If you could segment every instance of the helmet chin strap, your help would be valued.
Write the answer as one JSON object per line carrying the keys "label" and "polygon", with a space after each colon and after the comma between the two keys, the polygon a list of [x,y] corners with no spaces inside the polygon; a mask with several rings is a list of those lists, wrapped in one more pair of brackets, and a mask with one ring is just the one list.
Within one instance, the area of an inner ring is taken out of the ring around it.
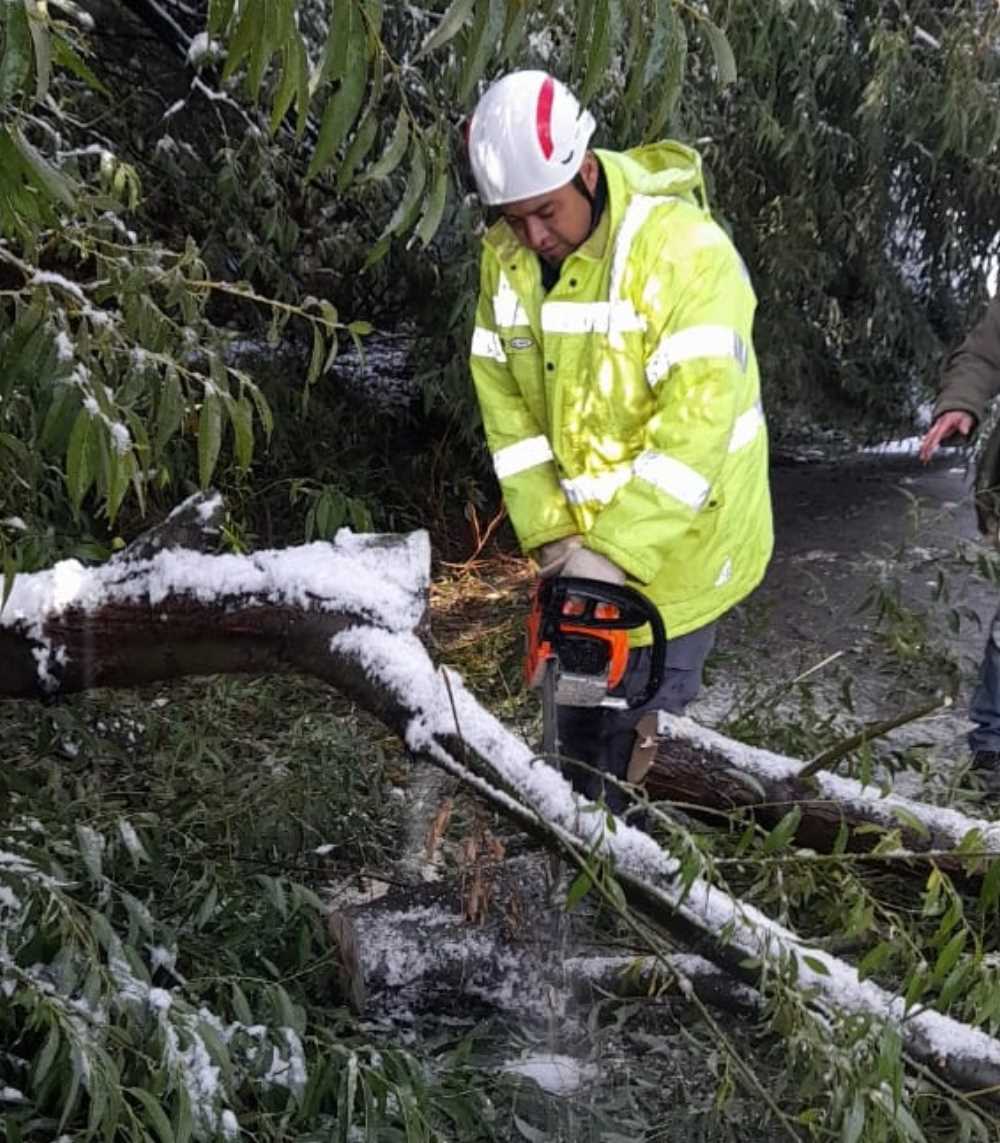
{"label": "helmet chin strap", "polygon": [[579,170],[573,177],[571,184],[588,202],[590,209],[590,223],[587,234],[587,238],[592,233],[595,227],[597,220],[595,216],[595,197],[588,187]]}

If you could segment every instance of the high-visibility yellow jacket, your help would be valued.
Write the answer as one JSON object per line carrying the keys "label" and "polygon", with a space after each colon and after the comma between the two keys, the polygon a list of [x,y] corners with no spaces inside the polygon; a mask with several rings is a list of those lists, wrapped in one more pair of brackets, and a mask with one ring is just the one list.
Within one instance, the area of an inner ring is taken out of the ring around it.
{"label": "high-visibility yellow jacket", "polygon": [[661,609],[669,637],[695,630],[724,613],[760,583],[774,543],[767,472],[767,437],[751,334],[756,298],[740,256],[705,204],[700,158],[692,149],[668,141],[622,153],[596,151],[607,179],[608,201],[597,229],[564,263],[556,286],[544,293],[537,256],[520,245],[505,221],[498,222],[485,236],[471,366],[490,450],[513,526],[525,551],[573,533],[583,533],[586,545],[615,562]]}

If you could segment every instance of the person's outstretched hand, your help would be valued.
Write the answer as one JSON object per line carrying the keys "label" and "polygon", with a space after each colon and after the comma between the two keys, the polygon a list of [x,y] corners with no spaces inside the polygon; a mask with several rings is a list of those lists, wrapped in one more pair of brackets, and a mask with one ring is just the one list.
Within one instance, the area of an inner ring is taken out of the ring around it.
{"label": "person's outstretched hand", "polygon": [[936,418],[920,443],[919,457],[923,463],[927,463],[932,457],[940,444],[956,433],[967,438],[975,425],[975,418],[968,412],[953,410],[942,413]]}

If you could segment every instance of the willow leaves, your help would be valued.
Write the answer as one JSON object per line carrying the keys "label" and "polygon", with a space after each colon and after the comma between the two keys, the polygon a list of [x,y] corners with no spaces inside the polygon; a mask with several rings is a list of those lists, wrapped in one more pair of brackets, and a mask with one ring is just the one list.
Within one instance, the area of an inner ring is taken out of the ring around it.
{"label": "willow leaves", "polygon": [[687,55],[686,21],[696,24],[710,46],[720,85],[735,79],[734,56],[723,31],[704,14],[667,0],[570,0],[530,4],[522,0],[453,0],[445,5],[425,2],[385,17],[374,0],[328,0],[322,43],[303,38],[294,0],[244,0],[237,9],[231,0],[212,0],[210,28],[227,43],[226,76],[244,73],[247,94],[269,104],[271,129],[277,130],[293,108],[298,112],[294,128],[309,148],[307,180],[326,179],[339,194],[365,194],[365,188],[381,182],[388,208],[370,263],[383,254],[394,236],[427,246],[448,218],[453,189],[461,183],[460,128],[484,84],[513,67],[542,66],[573,83],[583,102],[616,107],[622,144],[654,135],[669,121],[682,91]]}

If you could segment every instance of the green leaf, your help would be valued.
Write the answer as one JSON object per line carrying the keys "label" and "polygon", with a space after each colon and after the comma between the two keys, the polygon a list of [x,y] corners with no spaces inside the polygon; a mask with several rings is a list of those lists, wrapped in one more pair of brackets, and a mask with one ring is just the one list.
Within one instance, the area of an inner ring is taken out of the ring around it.
{"label": "green leaf", "polygon": [[240,6],[239,22],[229,44],[225,62],[222,71],[223,83],[230,78],[250,51],[259,33],[258,29],[261,22],[260,0],[245,0]]}
{"label": "green leaf", "polygon": [[529,1143],[550,1143],[551,1137],[549,1133],[533,1126],[516,1114],[512,1115],[514,1124],[520,1136]]}
{"label": "green leaf", "polygon": [[86,408],[82,408],[76,418],[68,446],[66,462],[66,481],[68,493],[75,508],[79,508],[95,477],[95,473],[90,462],[90,438],[92,422],[91,414]]}
{"label": "green leaf", "polygon": [[48,453],[64,449],[76,415],[80,408],[79,392],[75,385],[58,383],[46,413],[38,443],[42,451]]}
{"label": "green leaf", "polygon": [[[585,61],[587,57],[590,40],[586,34],[579,34],[574,37],[571,65],[571,74],[577,85],[582,81]],[[592,28],[594,20],[594,10],[596,0],[577,0],[576,11],[576,27],[582,31]]]}
{"label": "green leaf", "polygon": [[182,421],[184,402],[180,381],[176,369],[168,368],[161,384],[156,417],[156,428],[154,446],[156,454],[160,454],[165,446],[178,430]]}
{"label": "green leaf", "polygon": [[36,0],[24,0],[28,13],[29,25],[34,51],[36,87],[35,96],[37,101],[43,100],[48,90],[51,76],[52,54],[49,30],[47,21],[40,11]]}
{"label": "green leaf", "polygon": [[565,907],[567,912],[572,910],[586,895],[592,887],[593,881],[589,868],[584,867],[577,875],[566,894]]}
{"label": "green leaf", "polygon": [[105,508],[109,522],[114,523],[125,494],[136,472],[135,458],[131,451],[121,454],[113,445],[109,448],[110,464],[109,478],[105,497],[106,501]]}
{"label": "green leaf", "polygon": [[75,208],[76,202],[73,185],[69,179],[49,163],[23,136],[15,126],[10,133],[11,141],[28,168],[33,178],[51,199],[58,201],[71,209]]}
{"label": "green leaf", "polygon": [[448,183],[448,172],[443,160],[439,164],[432,189],[427,201],[422,215],[415,231],[415,237],[426,248],[432,240],[440,225],[447,199]]}
{"label": "green leaf", "polygon": [[414,141],[412,163],[406,188],[381,237],[406,230],[412,223],[419,207],[426,182],[426,166],[424,150]]}
{"label": "green leaf", "polygon": [[357,1054],[352,1050],[348,1055],[347,1061],[342,1073],[338,1101],[338,1125],[337,1138],[350,1139],[354,1114],[354,1107],[358,1084],[359,1070]]}
{"label": "green leaf", "polygon": [[102,881],[102,871],[104,840],[101,834],[88,826],[78,824],[75,828],[80,855],[91,879],[96,882]]}
{"label": "green leaf", "polygon": [[687,36],[682,20],[675,13],[672,4],[666,3],[663,14],[666,25],[667,47],[667,64],[663,71],[663,76],[659,95],[654,105],[644,132],[644,140],[649,141],[655,139],[662,128],[672,115],[682,88],[686,66],[687,48]]}
{"label": "green leaf", "polygon": [[610,0],[595,0],[593,21],[589,38],[590,46],[585,77],[580,89],[579,98],[582,104],[587,105],[596,93],[600,85],[607,81],[607,71],[611,45],[611,7]]}
{"label": "green leaf", "polygon": [[506,25],[500,50],[500,58],[508,63],[513,63],[517,54],[527,28],[528,14],[528,5],[524,3],[507,4]]}
{"label": "green leaf", "polygon": [[842,1122],[840,1143],[859,1143],[864,1127],[866,1115],[864,1101],[861,1093],[856,1091],[850,1108],[845,1114]]}
{"label": "green leaf", "polygon": [[829,968],[826,963],[818,958],[807,954],[803,954],[802,959],[804,963],[816,973],[823,976],[830,976]]}
{"label": "green leaf", "polygon": [[31,58],[31,35],[26,7],[21,0],[14,0],[13,4],[8,2],[3,9],[5,17],[1,25],[3,33],[3,51],[0,57],[0,110],[22,92],[30,70]]}
{"label": "green leaf", "polygon": [[370,106],[360,123],[352,141],[347,150],[338,171],[336,183],[338,191],[343,191],[349,186],[360,163],[364,161],[376,138],[379,121],[379,116],[375,107]]}
{"label": "green leaf", "polygon": [[145,1120],[152,1127],[161,1143],[175,1143],[174,1134],[169,1121],[161,1106],[161,1102],[149,1092],[141,1088],[131,1087],[125,1089],[126,1093],[138,1100],[142,1105],[145,1112]]}
{"label": "green leaf", "polygon": [[238,1020],[242,1023],[249,1026],[254,1024],[254,1018],[245,994],[239,985],[234,982],[231,987],[233,1010]]}
{"label": "green leaf", "polygon": [[376,179],[388,176],[399,164],[405,155],[409,138],[409,120],[405,110],[402,106],[398,113],[396,122],[390,142],[380,158],[366,173],[366,179]]}
{"label": "green leaf", "polygon": [[950,971],[957,961],[963,949],[967,939],[967,931],[963,929],[955,933],[940,952],[934,966],[933,973],[933,980],[942,980]]}
{"label": "green leaf", "polygon": [[33,1086],[37,1089],[42,1086],[58,1054],[61,1044],[61,1033],[58,1025],[54,1024],[51,1028],[41,1052],[38,1057],[34,1067],[33,1080]]}
{"label": "green leaf", "polygon": [[312,91],[315,92],[325,81],[340,79],[347,67],[351,27],[356,0],[330,0],[333,12],[329,25],[322,63],[313,82]]}
{"label": "green leaf", "polygon": [[[652,28],[645,28],[641,9],[636,18],[636,25],[631,29],[632,37],[638,40],[637,50],[631,59],[626,87],[622,102],[622,115],[627,116],[637,106],[647,83],[647,66],[658,38],[663,39],[662,18],[658,15],[652,22]],[[657,9],[668,0],[656,0]]]}
{"label": "green leaf", "polygon": [[17,567],[14,561],[13,555],[9,552],[5,552],[3,560],[3,585],[2,600],[0,600],[0,612],[5,607],[12,591],[17,573]]}
{"label": "green leaf", "polygon": [[453,0],[437,27],[427,38],[415,58],[414,62],[418,61],[428,54],[450,41],[460,30],[473,11],[475,0]]}
{"label": "green leaf", "polygon": [[799,806],[794,806],[778,823],[770,832],[765,839],[763,849],[765,853],[774,853],[786,847],[794,836],[801,820],[802,813]]}
{"label": "green leaf", "polygon": [[992,909],[1000,898],[1000,859],[994,859],[989,862],[988,868],[980,889],[980,902],[984,911]]}
{"label": "green leaf", "polygon": [[314,324],[312,328],[312,349],[309,367],[307,372],[306,383],[307,388],[315,384],[321,374],[326,348],[321,327]]}
{"label": "green leaf", "polygon": [[309,82],[309,59],[302,36],[297,36],[295,42],[295,55],[294,66],[296,78],[296,94],[297,110],[296,137],[301,139],[308,123],[309,108],[311,97]]}
{"label": "green leaf", "polygon": [[264,73],[275,51],[278,30],[275,26],[276,0],[260,0],[264,18],[256,21],[255,33],[250,48],[246,79],[246,88],[252,102],[257,102]]}
{"label": "green leaf", "polygon": [[84,82],[94,91],[111,99],[111,94],[108,88],[101,82],[83,59],[78,55],[70,44],[57,32],[53,32],[51,42],[54,63],[58,66],[66,69]]}
{"label": "green leaf", "polygon": [[506,12],[505,0],[475,0],[475,20],[464,54],[464,60],[458,86],[458,102],[464,105],[484,71],[503,29]]}
{"label": "green leaf", "polygon": [[222,418],[221,400],[214,388],[206,392],[199,417],[198,440],[199,483],[203,490],[208,488],[215,470],[221,448]]}
{"label": "green leaf", "polygon": [[946,1011],[957,997],[965,992],[969,973],[975,971],[975,966],[970,960],[955,966],[941,987],[937,1001],[937,1007],[942,1011]]}
{"label": "green leaf", "polygon": [[209,0],[208,19],[208,29],[210,36],[218,38],[223,35],[228,28],[236,0]]}
{"label": "green leaf", "polygon": [[218,886],[213,882],[199,906],[194,918],[194,929],[199,930],[205,926],[215,913],[218,900]]}
{"label": "green leaf", "polygon": [[924,838],[929,837],[929,829],[926,823],[917,818],[912,812],[902,807],[893,807],[893,814],[903,826],[914,833],[917,837]]}
{"label": "green leaf", "polygon": [[230,420],[234,434],[234,453],[239,468],[245,472],[252,462],[254,448],[253,415],[252,405],[246,396],[241,396],[237,399],[232,399],[227,403]]}
{"label": "green leaf", "polygon": [[307,182],[313,178],[331,162],[337,150],[346,137],[361,108],[367,84],[368,70],[367,36],[360,11],[355,11],[352,17],[350,33],[350,47],[346,71],[338,91],[328,101],[324,110],[316,145],[306,176]]}
{"label": "green leaf", "polygon": [[876,972],[891,959],[895,952],[894,946],[889,942],[880,942],[865,954],[857,968],[859,979],[864,979]]}
{"label": "green leaf", "polygon": [[194,1125],[190,1098],[186,1088],[182,1084],[177,1091],[177,1095],[173,1129],[175,1143],[189,1143],[192,1137]]}
{"label": "green leaf", "polygon": [[292,40],[281,50],[281,78],[274,96],[269,122],[269,131],[273,136],[281,124],[298,92],[299,71],[298,66],[298,54],[301,49],[301,37],[297,30],[293,34]]}
{"label": "green leaf", "polygon": [[720,88],[736,82],[738,76],[736,62],[729,42],[724,32],[710,20],[703,19],[701,26],[709,42],[714,58]]}

